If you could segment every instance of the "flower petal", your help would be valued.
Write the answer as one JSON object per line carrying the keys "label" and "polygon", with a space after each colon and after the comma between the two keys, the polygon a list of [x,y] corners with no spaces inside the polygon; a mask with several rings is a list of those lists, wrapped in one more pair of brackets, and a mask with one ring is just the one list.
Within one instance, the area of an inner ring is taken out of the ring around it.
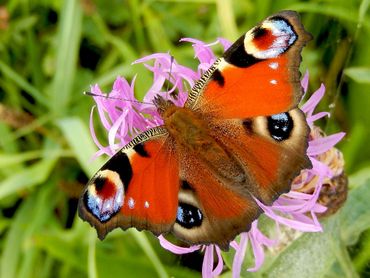
{"label": "flower petal", "polygon": [[242,233],[240,236],[240,242],[238,248],[236,248],[236,253],[234,257],[232,269],[232,276],[233,278],[237,278],[240,277],[241,270],[242,264],[244,260],[245,255],[247,246],[248,246],[248,234],[246,233]]}
{"label": "flower petal", "polygon": [[212,278],[213,276],[213,267],[214,261],[213,256],[214,250],[214,245],[210,245],[205,247],[205,252],[203,260],[202,269],[202,277],[205,278]]}
{"label": "flower petal", "polygon": [[159,241],[162,247],[171,252],[175,254],[185,254],[194,252],[200,249],[200,246],[198,245],[187,247],[181,247],[174,244],[170,242],[161,235],[159,236],[158,237]]}
{"label": "flower petal", "polygon": [[229,49],[232,44],[233,43],[228,40],[224,38],[219,37],[217,40],[223,47],[224,52]]}
{"label": "flower petal", "polygon": [[344,132],[341,132],[334,134],[324,137],[317,138],[309,142],[309,146],[307,152],[308,156],[313,156],[318,155],[324,153],[329,150],[333,147],[340,141],[342,140],[345,135],[345,133]]}
{"label": "flower petal", "polygon": [[214,269],[212,274],[215,276],[219,276],[221,273],[223,269],[224,263],[223,264],[223,259],[221,253],[221,249],[217,246],[215,246],[215,248],[217,256],[218,262],[216,268]]}
{"label": "flower petal", "polygon": [[313,93],[311,97],[307,101],[301,108],[302,111],[307,114],[307,117],[311,116],[314,110],[323,97],[325,93],[325,88],[324,84],[321,84],[320,88]]}
{"label": "flower petal", "polygon": [[304,76],[301,81],[301,85],[303,89],[305,95],[306,91],[307,93],[308,87],[309,78],[309,74],[308,70],[307,70]]}

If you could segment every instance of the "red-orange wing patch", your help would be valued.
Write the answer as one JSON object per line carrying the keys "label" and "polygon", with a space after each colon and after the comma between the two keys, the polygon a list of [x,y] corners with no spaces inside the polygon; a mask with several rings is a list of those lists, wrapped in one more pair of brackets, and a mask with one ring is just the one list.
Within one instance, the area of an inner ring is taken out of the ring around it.
{"label": "red-orange wing patch", "polygon": [[156,235],[167,232],[170,230],[176,218],[179,186],[179,168],[177,156],[172,151],[166,135],[150,137],[161,128],[155,128],[140,135],[139,139],[135,139],[111,158],[96,174],[88,183],[79,202],[79,215],[96,228],[100,238],[104,238],[107,233],[118,226],[124,229],[132,227],[150,230]]}
{"label": "red-orange wing patch", "polygon": [[221,71],[224,80],[222,85],[215,80],[211,80],[205,88],[202,96],[203,100],[202,106],[205,111],[209,111],[216,112],[217,116],[226,119],[251,117],[259,115],[270,115],[289,110],[294,105],[296,105],[295,94],[295,90],[296,84],[299,84],[299,79],[293,81],[288,73],[289,67],[287,53],[277,58],[261,61],[247,68],[242,68],[229,64]]}
{"label": "red-orange wing patch", "polygon": [[158,233],[168,229],[163,227],[171,226],[175,222],[178,199],[177,201],[179,186],[179,170],[178,161],[174,154],[168,149],[164,142],[158,140],[146,142],[142,145],[143,151],[141,154],[137,152],[133,153],[130,157],[132,169],[132,179],[129,184],[125,195],[126,201],[120,212],[126,217],[129,217],[133,226],[153,230]]}

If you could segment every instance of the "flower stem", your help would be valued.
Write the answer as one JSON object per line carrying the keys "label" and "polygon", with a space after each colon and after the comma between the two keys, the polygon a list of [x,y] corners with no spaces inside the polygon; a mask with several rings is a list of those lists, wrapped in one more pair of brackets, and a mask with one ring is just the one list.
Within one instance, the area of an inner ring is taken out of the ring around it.
{"label": "flower stem", "polygon": [[89,234],[89,238],[88,257],[88,277],[91,278],[98,278],[97,270],[96,265],[95,257],[96,253],[96,235],[95,231],[91,230]]}
{"label": "flower stem", "polygon": [[338,261],[338,262],[342,269],[345,275],[344,277],[353,278],[358,278],[359,276],[355,269],[354,268],[350,257],[346,248],[342,242],[339,243],[332,241],[333,248],[335,251],[336,257]]}
{"label": "flower stem", "polygon": [[159,277],[164,278],[170,277],[169,276],[166,271],[158,256],[155,252],[149,241],[146,236],[143,232],[139,232],[131,229],[130,231],[132,236],[136,239],[138,243],[148,257],[149,259],[152,263]]}

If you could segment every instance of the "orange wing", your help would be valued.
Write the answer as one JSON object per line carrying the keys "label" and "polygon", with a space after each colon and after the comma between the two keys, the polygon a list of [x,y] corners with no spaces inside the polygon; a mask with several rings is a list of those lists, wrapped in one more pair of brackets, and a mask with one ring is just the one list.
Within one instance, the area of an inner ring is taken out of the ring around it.
{"label": "orange wing", "polygon": [[291,11],[285,11],[269,17],[237,40],[211,68],[193,88],[186,105],[195,109],[199,108],[202,112],[211,113],[224,119],[241,118],[276,114],[287,111],[297,106],[302,94],[300,82],[299,65],[301,61],[300,53],[303,47],[311,37],[304,29],[296,13]]}
{"label": "orange wing", "polygon": [[176,219],[179,185],[179,170],[178,159],[171,150],[171,145],[168,141],[166,131],[159,127],[147,131],[137,137],[121,150],[114,155],[95,175],[87,184],[79,203],[79,215],[97,229],[98,234],[101,239],[110,231],[118,226],[124,229],[132,227],[149,230],[157,235],[169,231]]}

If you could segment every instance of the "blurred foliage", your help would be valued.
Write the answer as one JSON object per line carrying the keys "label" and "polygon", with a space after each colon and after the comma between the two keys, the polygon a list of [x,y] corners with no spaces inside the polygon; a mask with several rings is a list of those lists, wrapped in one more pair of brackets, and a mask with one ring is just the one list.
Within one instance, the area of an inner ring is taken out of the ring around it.
{"label": "blurred foliage", "polygon": [[[369,0],[309,0],[305,1],[283,0],[278,1],[174,0],[112,0],[108,2],[100,0],[40,0],[30,1],[10,0],[0,3],[0,235],[0,277],[154,277],[200,277],[201,257],[175,256],[161,249],[156,239],[148,233],[114,231],[104,242],[98,241],[94,230],[76,216],[77,197],[87,180],[102,164],[102,159],[89,160],[96,149],[90,137],[88,123],[93,100],[81,93],[97,82],[107,92],[118,74],[130,79],[138,73],[136,92],[141,97],[149,86],[151,78],[142,65],[130,65],[134,60],[150,53],[170,51],[182,64],[195,67],[194,54],[189,44],[178,44],[181,37],[191,37],[211,42],[220,36],[233,40],[268,15],[283,9],[292,9],[301,13],[304,26],[313,34],[314,39],[303,52],[302,72],[309,68],[311,92],[323,82],[328,90],[320,110],[330,110],[332,116],[321,123],[327,134],[343,130],[348,134],[339,147],[344,152],[351,191],[345,207],[337,214],[324,222],[325,233],[303,235],[278,256],[266,258],[266,263],[259,273],[242,272],[244,276],[299,277],[365,277],[370,275],[370,206],[370,149],[367,141],[370,136],[370,25]],[[231,267],[230,255],[225,254],[226,263]],[[230,277],[230,272],[226,271],[223,277]],[[246,260],[246,268],[253,263]]]}

